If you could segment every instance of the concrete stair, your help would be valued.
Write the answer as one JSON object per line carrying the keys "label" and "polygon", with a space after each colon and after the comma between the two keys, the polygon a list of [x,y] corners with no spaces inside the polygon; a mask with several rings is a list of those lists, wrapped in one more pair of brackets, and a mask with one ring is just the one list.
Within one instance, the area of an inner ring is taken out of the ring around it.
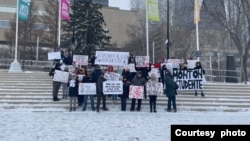
{"label": "concrete stair", "polygon": [[[13,110],[36,111],[68,111],[69,107],[69,99],[61,99],[61,101],[56,102],[52,101],[52,77],[48,76],[48,72],[35,72],[12,73],[8,73],[7,70],[0,70],[0,110],[4,110],[6,109]],[[199,91],[197,96],[194,95],[194,91],[178,91],[177,100],[177,105],[178,111],[223,111],[228,112],[247,111],[250,106],[250,85],[238,84],[216,83],[204,83],[204,89],[205,97],[201,97]],[[167,96],[158,96],[157,101],[157,106],[167,107]],[[111,105],[120,108],[120,102],[119,98],[116,100],[112,100],[111,98],[107,98],[107,105]],[[142,108],[149,108],[149,104],[148,99],[142,101]],[[131,100],[126,101],[130,108]],[[59,93],[59,99],[62,95],[61,89]]]}

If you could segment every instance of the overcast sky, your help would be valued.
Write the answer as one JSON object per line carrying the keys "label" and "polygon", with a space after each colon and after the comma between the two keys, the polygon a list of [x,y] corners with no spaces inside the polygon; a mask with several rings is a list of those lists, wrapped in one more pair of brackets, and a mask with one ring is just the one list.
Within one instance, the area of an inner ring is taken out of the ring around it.
{"label": "overcast sky", "polygon": [[109,5],[113,7],[119,7],[120,9],[129,10],[130,10],[130,0],[109,0]]}

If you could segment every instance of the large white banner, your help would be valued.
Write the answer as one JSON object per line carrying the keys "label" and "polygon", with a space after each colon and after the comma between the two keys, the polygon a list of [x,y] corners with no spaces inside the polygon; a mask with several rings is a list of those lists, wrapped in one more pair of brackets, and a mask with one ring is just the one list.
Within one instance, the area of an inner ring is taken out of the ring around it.
{"label": "large white banner", "polygon": [[61,59],[61,52],[49,52],[48,55],[48,60]]}
{"label": "large white banner", "polygon": [[144,86],[138,86],[130,85],[129,92],[129,98],[142,99],[143,99],[144,90]]}
{"label": "large white banner", "polygon": [[149,65],[149,56],[137,56],[135,57],[136,67],[148,67]]}
{"label": "large white banner", "polygon": [[88,65],[88,56],[86,55],[73,55],[73,64],[76,65]]}
{"label": "large white banner", "polygon": [[123,92],[123,82],[121,81],[104,81],[103,84],[103,93],[106,94],[122,94]]}
{"label": "large white banner", "polygon": [[178,85],[179,86],[178,90],[199,90],[203,89],[203,77],[204,77],[203,73],[201,69],[189,69],[185,70],[173,69],[173,72],[174,80]]}
{"label": "large white banner", "polygon": [[120,79],[121,75],[118,73],[111,72],[107,72],[104,74],[104,78],[108,80],[118,81]]}
{"label": "large white banner", "polygon": [[78,91],[79,95],[96,95],[96,83],[79,83]]}
{"label": "large white banner", "polygon": [[128,52],[117,52],[101,51],[96,51],[96,55],[95,64],[104,65],[122,66],[123,66],[128,64],[128,60],[129,54]]}
{"label": "large white banner", "polygon": [[146,83],[146,87],[147,95],[163,95],[163,84],[160,82],[153,82],[149,81]]}
{"label": "large white banner", "polygon": [[65,72],[57,70],[55,70],[55,75],[54,73],[53,81],[61,82],[66,83],[68,83],[69,73],[70,72]]}

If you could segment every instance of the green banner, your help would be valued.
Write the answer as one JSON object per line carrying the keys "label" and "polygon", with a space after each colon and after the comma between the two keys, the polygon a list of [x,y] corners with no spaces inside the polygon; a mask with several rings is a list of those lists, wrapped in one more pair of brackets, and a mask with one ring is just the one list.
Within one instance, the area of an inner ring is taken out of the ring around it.
{"label": "green banner", "polygon": [[148,4],[148,19],[154,21],[159,22],[160,20],[159,12],[158,5],[158,0],[147,0]]}
{"label": "green banner", "polygon": [[19,0],[18,12],[18,16],[20,20],[27,21],[29,17],[30,4],[30,0]]}

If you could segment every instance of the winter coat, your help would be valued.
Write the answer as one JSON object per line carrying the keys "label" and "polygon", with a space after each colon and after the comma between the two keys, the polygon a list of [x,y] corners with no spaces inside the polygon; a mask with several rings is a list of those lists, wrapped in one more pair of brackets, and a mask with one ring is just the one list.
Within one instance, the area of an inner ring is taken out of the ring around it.
{"label": "winter coat", "polygon": [[175,96],[176,94],[176,90],[178,89],[178,85],[177,84],[173,79],[171,76],[167,75],[165,77],[165,85],[166,83],[165,88],[166,86],[165,92],[166,96]]}
{"label": "winter coat", "polygon": [[103,82],[107,80],[104,78],[99,77],[96,83],[97,90],[97,94],[99,94],[103,93]]}
{"label": "winter coat", "polygon": [[92,78],[94,82],[98,82],[97,81],[99,77],[102,72],[101,70],[94,70],[92,74]]}
{"label": "winter coat", "polygon": [[62,71],[60,67],[62,65],[60,63],[56,63],[54,68],[51,69],[49,73],[49,76],[54,76],[55,72],[55,70],[57,70]]}
{"label": "winter coat", "polygon": [[148,74],[151,70],[151,65],[150,63],[149,67],[138,67],[140,68],[136,67],[136,69],[135,67],[136,71],[141,71],[142,75],[143,79],[144,77],[146,81],[147,81],[149,77]]}
{"label": "winter coat", "polygon": [[71,87],[69,83],[68,86],[69,84],[69,97],[77,97],[78,95],[78,83],[77,79],[72,79],[75,80],[75,87]]}
{"label": "winter coat", "polygon": [[196,69],[201,69],[203,74],[205,74],[205,71],[202,66],[197,66],[193,68]]}
{"label": "winter coat", "polygon": [[132,80],[132,85],[137,86],[144,86],[146,82],[146,79],[142,77],[134,77]]}
{"label": "winter coat", "polygon": [[92,77],[87,76],[83,78],[82,82],[85,83],[94,83],[94,79],[93,81]]}
{"label": "winter coat", "polygon": [[124,81],[123,82],[123,94],[122,95],[118,95],[119,97],[124,98],[129,98],[129,93],[130,81],[128,80]]}
{"label": "winter coat", "polygon": [[124,77],[126,77],[130,82],[132,80],[133,76],[131,72],[129,71],[127,71],[123,70],[122,75]]}
{"label": "winter coat", "polygon": [[[157,83],[158,83],[157,79],[149,79],[147,83],[148,84],[152,85],[150,86],[155,86],[156,84]],[[157,91],[152,91],[146,90],[147,95],[151,95],[156,96],[160,94],[155,92]]]}

